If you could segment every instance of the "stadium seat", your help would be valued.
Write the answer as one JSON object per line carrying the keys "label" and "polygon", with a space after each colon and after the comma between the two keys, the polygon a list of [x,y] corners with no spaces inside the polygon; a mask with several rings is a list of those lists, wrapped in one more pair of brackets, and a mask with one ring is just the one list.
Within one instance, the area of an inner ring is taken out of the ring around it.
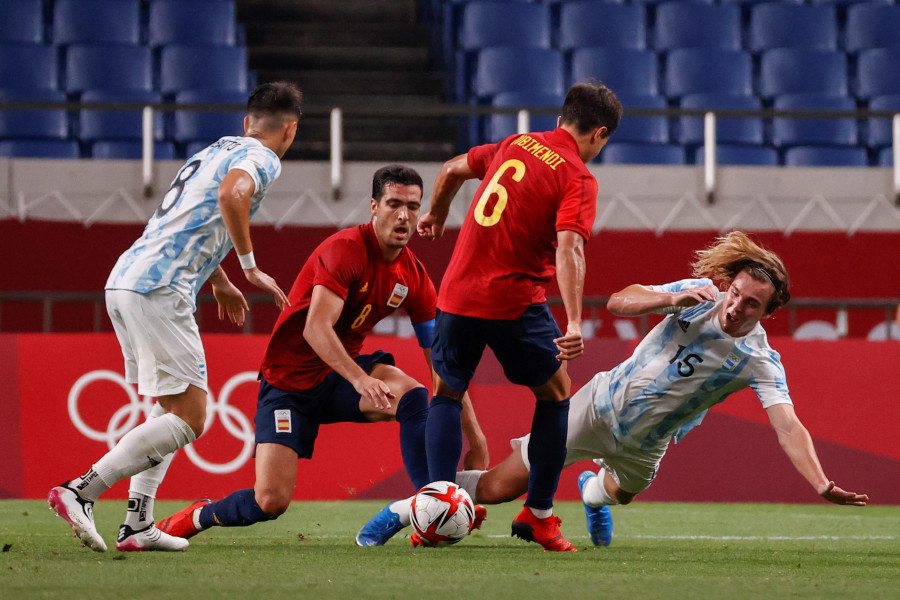
{"label": "stadium seat", "polygon": [[236,14],[234,2],[222,0],[153,0],[149,6],[148,40],[150,45],[154,47],[166,44],[175,43],[225,45],[236,45],[237,37]]}
{"label": "stadium seat", "polygon": [[893,160],[893,147],[888,147],[881,150],[878,154],[878,166],[885,167],[892,167],[894,163]]}
{"label": "stadium seat", "polygon": [[0,157],[19,158],[38,158],[71,159],[79,158],[79,150],[78,143],[73,140],[2,140],[0,144]]}
{"label": "stadium seat", "polygon": [[[143,148],[141,141],[129,140],[101,140],[93,143],[91,147],[91,157],[95,159],[137,160],[142,158]],[[158,141],[154,143],[154,159],[159,160],[175,160],[175,150],[172,142]]]}
{"label": "stadium seat", "polygon": [[[766,146],[719,144],[716,147],[716,161],[718,165],[727,166],[775,166],[779,164],[777,151],[773,148]],[[700,146],[695,149],[694,160],[695,164],[704,164],[704,146]]]}
{"label": "stadium seat", "polygon": [[784,158],[784,165],[790,166],[837,167],[868,167],[868,157],[865,149],[858,147],[814,146],[796,146],[785,151]]}
{"label": "stadium seat", "polygon": [[55,47],[29,43],[5,43],[0,45],[0,88],[9,89],[43,89],[54,90],[58,89],[58,59]]}
{"label": "stadium seat", "polygon": [[78,93],[87,90],[96,90],[119,91],[132,90],[151,91],[153,87],[153,61],[150,49],[144,46],[117,44],[72,44],[65,50],[65,90],[69,93]]}
{"label": "stadium seat", "polygon": [[866,339],[869,341],[885,341],[889,340],[896,341],[900,341],[900,325],[892,321],[883,321],[872,328],[867,335]]}
{"label": "stadium seat", "polygon": [[[64,108],[54,109],[18,109],[0,110],[0,139],[66,139],[69,135],[69,123],[67,113]],[[7,102],[66,102],[67,98],[62,92],[42,89],[30,90],[8,89],[0,89],[0,101]]]}
{"label": "stadium seat", "polygon": [[539,4],[517,4],[512,11],[507,2],[485,1],[471,1],[463,7],[462,20],[458,35],[457,47],[462,50],[473,51],[488,47],[515,46],[551,48],[550,12],[548,6]]}
{"label": "stadium seat", "polygon": [[667,57],[664,76],[665,84],[664,93],[671,99],[690,94],[716,94],[749,96],[753,94],[752,60],[749,53],[738,50],[724,50],[712,52],[707,49],[695,48],[685,48],[671,51]]}
{"label": "stadium seat", "polygon": [[[893,137],[892,130],[892,118],[870,118],[868,124],[866,142],[867,146],[874,149],[879,149],[892,144]],[[876,111],[891,111],[894,113],[900,113],[900,94],[877,96],[871,99],[868,105],[868,109]]]}
{"label": "stadium seat", "polygon": [[[851,117],[825,118],[793,118],[777,117],[773,119],[772,140],[775,147],[787,147],[801,145],[820,144],[840,146],[854,146],[859,142],[857,121]],[[853,99],[845,96],[826,96],[798,94],[782,96],[775,99],[773,108],[777,110],[856,110],[856,104]]]}
{"label": "stadium seat", "polygon": [[829,51],[799,48],[780,48],[762,52],[760,67],[760,95],[766,98],[789,94],[813,94],[843,96],[848,94],[848,72],[847,57],[844,52]]}
{"label": "stadium seat", "polygon": [[614,47],[641,50],[646,48],[646,9],[640,5],[615,4],[605,0],[583,0],[561,3],[558,47],[565,51],[591,47]]}
{"label": "stadium seat", "polygon": [[848,52],[854,53],[871,48],[888,47],[898,44],[897,34],[900,30],[900,6],[886,4],[866,3],[851,6],[847,8],[845,31],[845,47]]}
{"label": "stadium seat", "polygon": [[0,43],[19,42],[40,43],[44,41],[43,11],[42,0],[4,0],[0,5]]}
{"label": "stadium seat", "polygon": [[892,0],[809,0],[809,4],[832,4],[838,7],[839,12],[844,12],[852,5],[860,3],[870,3],[874,2],[881,3],[892,3]]}
{"label": "stadium seat", "polygon": [[[564,95],[527,92],[510,92],[498,94],[492,99],[492,105],[496,107],[545,107],[557,109],[551,114],[530,114],[530,123],[527,131],[548,131],[556,128],[559,111],[564,101]],[[518,114],[494,114],[489,118],[485,134],[485,138],[490,141],[498,141],[518,132]]]}
{"label": "stadium seat", "polygon": [[656,51],[668,51],[677,48],[689,48],[696,47],[741,50],[741,19],[740,8],[736,5],[717,5],[692,2],[667,2],[657,6],[656,11],[654,42]]}
{"label": "stadium seat", "polygon": [[756,52],[777,48],[798,47],[826,50],[837,50],[838,22],[835,7],[826,5],[812,6],[774,2],[752,6],[750,14],[749,49]]}
{"label": "stadium seat", "polygon": [[857,64],[857,81],[856,92],[857,96],[864,99],[882,95],[900,94],[900,71],[898,67],[900,63],[900,45],[888,48],[879,48],[866,50],[859,53]]}
{"label": "stadium seat", "polygon": [[540,92],[561,95],[565,93],[564,84],[563,57],[559,51],[536,48],[499,47],[482,49],[477,56],[472,91],[475,97],[488,98],[503,92],[525,91]]}
{"label": "stadium seat", "polygon": [[795,331],[793,337],[798,340],[836,340],[840,337],[834,325],[828,322],[819,320],[811,320],[799,326]]}
{"label": "stadium seat", "polygon": [[223,46],[170,44],[162,47],[160,54],[160,92],[164,94],[173,94],[183,90],[222,90],[247,92],[248,86],[247,53],[245,47],[231,47]]}
{"label": "stadium seat", "polygon": [[610,142],[600,154],[603,164],[643,164],[666,165],[682,165],[685,161],[684,151],[681,146],[666,144],[634,143],[617,143]]}
{"label": "stadium seat", "polygon": [[656,54],[652,51],[626,48],[591,48],[579,48],[572,52],[569,85],[594,78],[598,79],[619,95],[655,95],[659,93],[658,84],[658,75],[659,67]]}
{"label": "stadium seat", "polygon": [[[173,140],[182,144],[198,143],[204,146],[224,136],[233,135],[243,135],[243,119],[247,112],[242,108],[236,111],[201,112],[197,111],[175,111]],[[175,95],[176,104],[216,104],[245,106],[247,101],[246,93],[230,90],[186,90]]]}
{"label": "stadium seat", "polygon": [[[111,140],[140,140],[142,136],[142,110],[117,111],[113,110],[92,110],[82,109],[79,114],[78,136],[82,141]],[[114,92],[90,90],[81,95],[81,101],[85,103],[94,102],[114,102],[152,104],[162,102],[158,93],[138,90],[134,91]],[[162,113],[155,111],[154,116],[154,139],[161,140],[165,136]]]}
{"label": "stadium seat", "polygon": [[[764,129],[762,117],[751,117],[737,118],[716,116],[716,138],[718,143],[751,144],[758,145],[764,143]],[[682,97],[680,108],[720,110],[724,109],[741,110],[758,110],[762,107],[760,100],[753,96],[740,96],[716,94],[693,94]],[[704,117],[697,117],[681,117],[679,121],[679,132],[677,141],[690,147],[704,142]]]}
{"label": "stadium seat", "polygon": [[665,99],[660,96],[632,96],[623,94],[618,96],[625,111],[621,120],[611,139],[616,142],[668,143],[670,139],[668,118],[664,115],[654,116],[632,116],[631,111],[635,109],[666,109],[667,105]]}
{"label": "stadium seat", "polygon": [[141,44],[140,0],[56,0],[54,4],[52,30],[53,42],[58,45],[67,45],[73,43],[102,43]]}

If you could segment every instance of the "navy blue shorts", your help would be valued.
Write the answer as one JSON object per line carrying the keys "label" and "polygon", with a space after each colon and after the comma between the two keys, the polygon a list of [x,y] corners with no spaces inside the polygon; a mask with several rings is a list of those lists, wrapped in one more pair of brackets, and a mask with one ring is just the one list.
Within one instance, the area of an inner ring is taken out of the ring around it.
{"label": "navy blue shorts", "polygon": [[437,315],[431,356],[435,371],[448,386],[457,391],[466,390],[481,359],[485,346],[490,347],[501,365],[508,380],[513,383],[533,387],[546,383],[560,367],[561,363],[555,358],[559,352],[553,340],[562,336],[561,331],[546,304],[535,304],[528,307],[519,319],[511,320],[489,319],[455,315],[438,311]]}
{"label": "navy blue shorts", "polygon": [[[261,375],[255,419],[256,443],[274,443],[292,448],[300,458],[311,459],[320,424],[342,422],[368,422],[358,408],[360,396],[351,384],[336,372],[331,372],[319,386],[302,392],[281,390],[272,386]],[[371,372],[376,363],[394,365],[394,356],[379,350],[370,355],[359,355],[354,361],[367,373]]]}

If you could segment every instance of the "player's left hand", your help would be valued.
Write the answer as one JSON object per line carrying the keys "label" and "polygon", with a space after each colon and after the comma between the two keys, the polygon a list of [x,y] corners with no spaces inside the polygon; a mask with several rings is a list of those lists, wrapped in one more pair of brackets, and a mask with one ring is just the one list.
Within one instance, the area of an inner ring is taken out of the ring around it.
{"label": "player's left hand", "polygon": [[218,318],[223,321],[227,315],[229,321],[238,326],[243,326],[245,319],[245,312],[249,310],[249,306],[245,298],[238,288],[228,281],[224,284],[212,285],[213,294],[218,304]]}
{"label": "player's left hand", "polygon": [[273,295],[276,306],[282,310],[290,305],[286,295],[277,284],[273,278],[256,267],[250,269],[244,269],[244,273],[247,280],[255,286]]}
{"label": "player's left hand", "polygon": [[824,490],[818,493],[826,500],[835,504],[844,505],[865,506],[869,500],[867,494],[860,494],[846,491],[836,486],[833,481],[829,481]]}
{"label": "player's left hand", "polygon": [[571,360],[580,356],[584,351],[584,341],[582,335],[580,324],[569,323],[565,335],[554,340],[559,352],[556,358],[561,361]]}

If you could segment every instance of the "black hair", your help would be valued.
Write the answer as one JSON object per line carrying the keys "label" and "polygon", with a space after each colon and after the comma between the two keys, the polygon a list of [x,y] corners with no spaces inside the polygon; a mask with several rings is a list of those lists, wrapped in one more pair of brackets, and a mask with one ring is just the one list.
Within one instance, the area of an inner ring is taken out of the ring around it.
{"label": "black hair", "polygon": [[612,134],[619,124],[623,111],[622,105],[614,92],[602,83],[596,80],[592,80],[588,82],[575,83],[568,91],[561,113],[561,124],[570,124],[575,126],[580,135],[602,126],[607,128],[606,138]]}
{"label": "black hair", "polygon": [[375,172],[373,177],[372,192],[372,196],[376,201],[380,201],[386,186],[391,184],[408,185],[413,185],[417,186],[424,191],[423,181],[418,172],[411,168],[400,164],[392,164],[381,168]]}
{"label": "black hair", "polygon": [[[247,109],[248,114],[256,118],[273,121],[270,125],[280,126],[282,117],[288,116],[299,120],[302,116],[301,108],[302,92],[295,84],[285,81],[276,81],[259,85],[251,94],[248,100]],[[277,123],[274,122],[274,117],[280,117]]]}

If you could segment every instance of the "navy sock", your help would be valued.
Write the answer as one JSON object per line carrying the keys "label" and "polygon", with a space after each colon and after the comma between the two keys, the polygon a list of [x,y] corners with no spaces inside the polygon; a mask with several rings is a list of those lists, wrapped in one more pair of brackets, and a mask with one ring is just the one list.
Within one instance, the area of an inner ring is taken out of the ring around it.
{"label": "navy sock", "polygon": [[429,482],[444,480],[454,482],[455,477],[462,451],[462,432],[461,419],[462,403],[446,396],[434,396],[431,401],[428,412],[425,434]]}
{"label": "navy sock", "polygon": [[199,518],[200,524],[203,529],[213,526],[222,526],[226,527],[251,525],[259,522],[271,520],[278,518],[266,514],[255,500],[254,489],[244,489],[232,493],[223,499],[204,506],[201,510]]}
{"label": "navy sock", "polygon": [[528,450],[530,469],[528,492],[525,505],[537,509],[550,509],[553,505],[553,500],[558,484],[561,471],[564,465],[566,453],[567,423],[569,407],[569,398],[560,402],[546,401],[538,401],[535,408]]}
{"label": "navy sock", "polygon": [[410,479],[417,490],[429,483],[429,478],[425,438],[426,423],[428,414],[428,391],[422,387],[417,387],[409,391],[401,397],[396,409],[396,419],[400,426],[400,440],[401,452],[404,464]]}

